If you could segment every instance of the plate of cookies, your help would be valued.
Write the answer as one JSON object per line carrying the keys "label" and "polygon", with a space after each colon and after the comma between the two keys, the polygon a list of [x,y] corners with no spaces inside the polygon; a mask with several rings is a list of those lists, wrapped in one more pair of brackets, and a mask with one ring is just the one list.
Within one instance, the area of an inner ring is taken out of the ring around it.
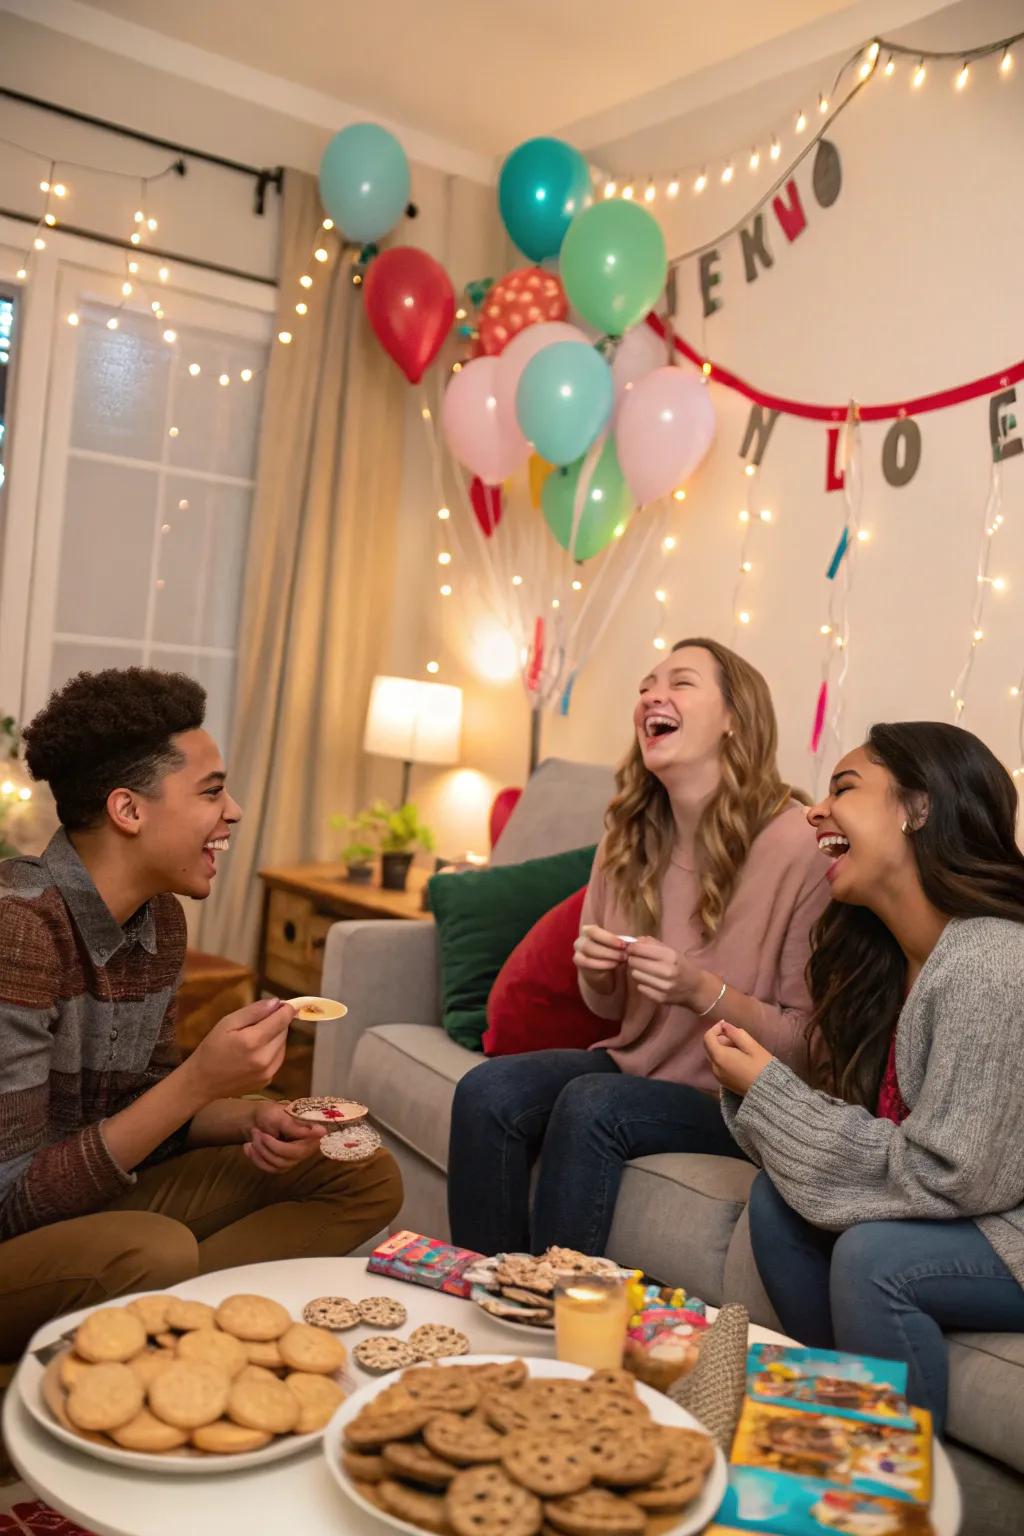
{"label": "plate of cookies", "polygon": [[361,1389],[342,1403],[324,1434],[323,1450],[331,1475],[348,1498],[386,1524],[415,1536],[427,1532],[466,1536],[683,1536],[703,1530],[718,1508],[726,1487],[725,1459],[696,1419],[667,1397],[639,1383],[625,1371],[594,1372],[550,1359],[484,1355],[414,1367]]}
{"label": "plate of cookies", "polygon": [[216,1307],[169,1292],[140,1296],[83,1314],[70,1336],[25,1357],[17,1377],[27,1410],[52,1436],[99,1459],[150,1471],[187,1474],[238,1470],[288,1457],[316,1444],[352,1384],[341,1375],[348,1353],[330,1330],[294,1320],[285,1307],[267,1296],[230,1294]]}
{"label": "plate of cookies", "polygon": [[466,1269],[465,1277],[471,1284],[470,1299],[490,1316],[519,1330],[538,1331],[550,1334],[554,1327],[554,1293],[557,1280],[572,1275],[607,1275],[627,1279],[633,1274],[604,1257],[586,1255],[564,1247],[552,1246],[542,1254],[503,1253],[479,1260]]}

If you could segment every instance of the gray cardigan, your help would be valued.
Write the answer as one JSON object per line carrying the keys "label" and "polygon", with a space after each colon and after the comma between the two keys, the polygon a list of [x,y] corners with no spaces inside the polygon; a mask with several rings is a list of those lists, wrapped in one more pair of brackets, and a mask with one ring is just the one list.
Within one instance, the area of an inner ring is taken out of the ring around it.
{"label": "gray cardigan", "polygon": [[814,1226],[837,1232],[862,1221],[972,1218],[1021,1286],[1024,1282],[1024,924],[994,918],[951,920],[928,958],[899,1016],[895,1062],[901,1095],[911,1113],[901,1126],[807,1086],[788,1068],[774,1058],[743,1099],[723,1090],[723,1114],[736,1141],[768,1174],[788,1204]]}

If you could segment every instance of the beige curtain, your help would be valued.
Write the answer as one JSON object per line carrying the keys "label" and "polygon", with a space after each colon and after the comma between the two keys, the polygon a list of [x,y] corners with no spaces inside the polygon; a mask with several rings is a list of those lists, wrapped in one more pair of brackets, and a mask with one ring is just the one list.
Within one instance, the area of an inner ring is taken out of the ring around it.
{"label": "beige curtain", "polygon": [[[351,285],[351,258],[332,243],[330,264],[312,261],[322,214],[313,177],[288,170],[283,193],[277,329],[293,332],[292,345],[274,344],[269,365],[241,621],[233,735],[227,756],[230,789],[245,811],[201,918],[197,942],[205,950],[248,962],[254,956],[259,908],[258,869],[267,864],[329,857],[334,850],[327,823],[333,810],[353,811],[361,800],[363,765],[361,741],[369,690],[391,617],[404,418],[402,376],[377,343],[365,320],[361,288]],[[298,283],[303,272],[313,272],[315,286],[305,292]],[[310,304],[305,318],[294,314],[300,296]]]}

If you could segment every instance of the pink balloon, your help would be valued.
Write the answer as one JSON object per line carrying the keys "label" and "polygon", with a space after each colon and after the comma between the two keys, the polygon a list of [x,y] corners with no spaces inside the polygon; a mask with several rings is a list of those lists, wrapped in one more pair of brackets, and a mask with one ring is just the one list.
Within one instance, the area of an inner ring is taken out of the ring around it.
{"label": "pink balloon", "polygon": [[452,377],[445,391],[442,413],[443,430],[449,446],[456,459],[487,485],[498,485],[518,468],[529,456],[530,448],[513,415],[510,427],[498,409],[497,378],[500,358],[485,356],[471,361]]}
{"label": "pink balloon", "polygon": [[545,322],[532,325],[508,342],[498,359],[497,386],[498,411],[505,430],[519,432],[516,410],[516,393],[520,377],[531,359],[546,346],[563,341],[587,342],[587,338],[579,328],[566,322]]}
{"label": "pink balloon", "polygon": [[683,482],[704,458],[715,436],[715,417],[708,386],[701,379],[676,367],[664,366],[644,376],[624,395],[615,428],[616,449],[622,472],[637,503],[641,506],[669,493]]}
{"label": "pink balloon", "polygon": [[655,370],[666,365],[666,343],[645,322],[641,322],[626,333],[615,353],[612,368],[617,414],[625,395],[639,380]]}

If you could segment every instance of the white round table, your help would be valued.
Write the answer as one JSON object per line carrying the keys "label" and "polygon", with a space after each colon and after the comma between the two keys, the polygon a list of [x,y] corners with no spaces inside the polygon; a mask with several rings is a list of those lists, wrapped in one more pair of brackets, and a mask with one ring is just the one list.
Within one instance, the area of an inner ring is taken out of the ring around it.
{"label": "white round table", "polygon": [[[38,1425],[22,1404],[16,1377],[6,1393],[3,1426],[7,1452],[29,1486],[57,1509],[99,1536],[223,1536],[233,1530],[268,1530],[282,1517],[305,1536],[380,1536],[389,1528],[345,1499],[328,1472],[319,1447],[259,1469],[215,1475],[171,1476],[114,1468],[86,1454],[73,1451]],[[343,1295],[357,1300],[370,1295],[394,1295],[407,1307],[410,1328],[428,1320],[451,1324],[469,1336],[473,1353],[553,1355],[553,1338],[500,1324],[468,1302],[417,1286],[370,1275],[362,1258],[291,1260],[221,1271],[174,1287],[177,1293],[214,1303],[237,1291],[272,1295],[298,1317],[306,1301],[321,1295]],[[940,1446],[935,1446],[933,1518],[937,1536],[955,1536],[960,1523],[960,1494],[948,1459]],[[74,1324],[79,1314],[70,1314],[42,1328],[31,1343],[34,1348],[50,1342]],[[750,1342],[791,1342],[780,1335],[752,1325]],[[361,1327],[341,1335],[347,1347],[376,1330]],[[370,1379],[350,1363],[349,1374],[361,1384]]]}

